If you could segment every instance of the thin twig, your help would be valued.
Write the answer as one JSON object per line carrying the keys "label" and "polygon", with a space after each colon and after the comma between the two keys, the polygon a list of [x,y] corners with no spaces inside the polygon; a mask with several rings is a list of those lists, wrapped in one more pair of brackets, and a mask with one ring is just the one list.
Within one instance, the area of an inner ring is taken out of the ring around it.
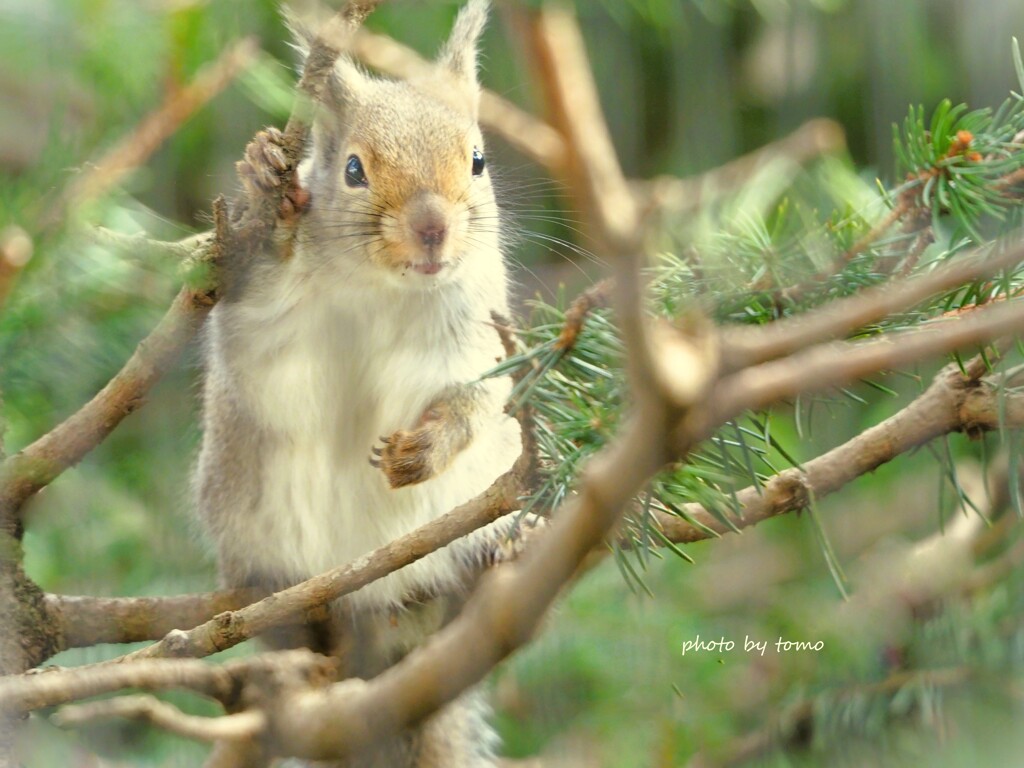
{"label": "thin twig", "polygon": [[724,363],[727,368],[733,369],[771,360],[828,340],[838,338],[895,313],[909,310],[919,303],[939,293],[1014,266],[1024,260],[1024,245],[1017,244],[994,255],[987,252],[956,260],[923,276],[893,281],[850,297],[829,302],[826,306],[803,313],[793,318],[774,322],[766,326],[727,331],[724,344]]}
{"label": "thin twig", "polygon": [[67,187],[49,217],[52,222],[60,222],[68,210],[72,210],[83,203],[101,196],[122,180],[127,173],[143,164],[159,146],[178,130],[182,124],[229,85],[237,76],[255,61],[258,48],[255,38],[245,38],[233,44],[212,63],[202,68],[190,83],[170,91],[160,106],[144,118],[133,131],[118,142]]}
{"label": "thin twig", "polygon": [[125,234],[103,227],[95,227],[88,232],[97,242],[118,250],[137,253],[141,251],[163,255],[174,261],[184,262],[194,257],[198,249],[202,249],[212,236],[209,232],[195,234],[178,241],[164,241],[152,239],[144,234]]}
{"label": "thin twig", "polygon": [[253,710],[215,717],[201,717],[186,714],[171,704],[160,700],[150,695],[135,695],[82,704],[66,706],[50,717],[51,722],[62,728],[72,728],[117,717],[143,721],[183,737],[208,742],[224,740],[231,741],[249,740],[257,737],[266,729],[267,717],[262,711]]}
{"label": "thin twig", "polygon": [[120,665],[95,665],[70,669],[52,668],[29,674],[0,677],[0,712],[25,712],[131,688],[152,691],[175,689],[187,690],[231,706],[241,693],[241,685],[252,673],[267,670],[286,669],[314,681],[333,678],[336,672],[336,661],[304,649],[265,653],[252,658],[229,661],[216,666],[196,659],[148,659]]}
{"label": "thin twig", "polygon": [[607,306],[613,286],[613,282],[609,277],[591,286],[585,290],[575,298],[566,313],[562,330],[555,344],[555,349],[565,354],[573,349],[583,328],[587,315],[595,309]]}
{"label": "thin twig", "polygon": [[657,210],[664,214],[678,215],[692,212],[740,189],[761,169],[770,164],[782,160],[798,165],[805,165],[824,156],[844,153],[846,149],[845,135],[841,125],[831,120],[818,117],[798,127],[793,133],[710,171],[691,178],[660,177],[649,181],[634,182],[633,187],[643,208]]}

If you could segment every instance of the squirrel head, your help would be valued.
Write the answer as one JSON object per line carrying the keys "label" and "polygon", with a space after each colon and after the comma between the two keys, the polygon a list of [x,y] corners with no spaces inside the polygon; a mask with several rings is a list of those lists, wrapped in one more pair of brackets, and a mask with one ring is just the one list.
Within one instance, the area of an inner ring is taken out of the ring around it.
{"label": "squirrel head", "polygon": [[312,258],[341,264],[343,268],[376,270],[385,279],[418,288],[429,287],[452,280],[469,260],[500,258],[497,209],[485,159],[484,141],[477,123],[478,95],[476,43],[487,18],[488,0],[471,0],[461,12],[431,71],[411,81],[395,81],[371,77],[342,55],[336,64],[313,124],[312,151],[303,182],[312,194],[305,239]]}

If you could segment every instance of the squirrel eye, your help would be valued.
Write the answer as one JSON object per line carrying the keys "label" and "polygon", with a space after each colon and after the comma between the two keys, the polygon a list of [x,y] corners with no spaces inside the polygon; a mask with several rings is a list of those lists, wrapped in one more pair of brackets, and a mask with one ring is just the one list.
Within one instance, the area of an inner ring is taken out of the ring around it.
{"label": "squirrel eye", "polygon": [[365,187],[369,185],[360,159],[355,155],[350,155],[347,161],[345,169],[345,182],[350,187]]}
{"label": "squirrel eye", "polygon": [[475,176],[481,176],[485,167],[485,159],[483,153],[478,148],[474,148],[472,155],[472,174]]}

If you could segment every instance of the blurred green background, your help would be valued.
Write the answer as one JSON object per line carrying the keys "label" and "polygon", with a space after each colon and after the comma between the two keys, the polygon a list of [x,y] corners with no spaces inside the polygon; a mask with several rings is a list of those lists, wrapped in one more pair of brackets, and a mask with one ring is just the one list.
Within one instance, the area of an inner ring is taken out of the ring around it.
{"label": "blurred green background", "polygon": [[[842,605],[808,524],[795,517],[688,550],[698,563],[652,558],[642,576],[655,597],[630,587],[610,561],[581,581],[536,643],[494,675],[496,715],[510,754],[560,756],[566,765],[671,766],[684,764],[700,749],[724,755],[745,735],[770,726],[788,706],[820,694],[821,726],[794,750],[761,755],[770,765],[1010,765],[1021,752],[1020,699],[983,674],[967,689],[922,686],[895,706],[890,698],[858,694],[850,687],[885,678],[909,653],[918,667],[958,665],[964,656],[1000,669],[1019,663],[1004,635],[985,635],[1022,612],[1020,578],[915,622],[895,623],[877,605],[857,612]],[[293,58],[274,2],[230,0],[0,0],[0,226],[18,225],[34,240],[33,258],[0,313],[0,375],[8,453],[17,451],[98,391],[160,317],[178,286],[177,266],[160,257],[118,251],[92,242],[76,228],[83,223],[172,239],[208,225],[210,199],[236,187],[233,164],[256,129],[286,119]],[[1024,37],[1024,4],[1010,0],[580,0],[576,3],[614,140],[630,176],[696,175],[791,131],[812,116],[832,116],[846,128],[850,150],[848,172],[867,184],[893,177],[892,128],[913,102],[930,109],[943,98],[996,107],[1015,85],[1010,36]],[[25,539],[28,571],[48,591],[100,595],[171,594],[214,587],[214,565],[189,514],[189,468],[197,443],[198,358],[194,350],[110,439],[31,503]],[[940,503],[940,468],[926,452],[899,460],[821,505],[820,513],[855,587],[883,553],[934,529]],[[115,190],[54,220],[52,212],[67,185],[234,40],[256,35],[263,50],[254,65],[195,115]],[[29,765],[193,765],[202,749],[131,725],[114,725],[69,736],[36,719],[29,733]],[[900,399],[866,389],[853,401],[817,410],[811,434],[798,437],[782,417],[776,433],[809,459],[897,409],[914,386],[896,383]],[[501,19],[500,2],[497,20],[485,34],[484,84],[536,113],[538,95],[523,48]],[[568,247],[527,241],[514,255],[524,299],[537,291],[550,300],[559,282],[583,285],[599,270]],[[389,0],[368,25],[430,54],[447,34],[457,3]],[[679,654],[698,634],[702,639],[823,640],[822,652]],[[572,205],[550,188],[538,188],[537,199],[515,203],[558,213],[561,224],[522,220],[542,234],[574,242]],[[543,172],[494,139],[489,162],[510,190],[546,178]],[[69,664],[109,657],[123,648],[98,648],[64,654],[55,663]],[[954,437],[949,444],[957,457],[979,456],[980,447]]]}

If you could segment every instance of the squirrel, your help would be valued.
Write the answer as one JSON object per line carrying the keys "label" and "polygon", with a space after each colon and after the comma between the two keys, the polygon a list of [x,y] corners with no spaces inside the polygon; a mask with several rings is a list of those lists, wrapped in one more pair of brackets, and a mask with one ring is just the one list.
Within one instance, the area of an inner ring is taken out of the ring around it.
{"label": "squirrel", "polygon": [[[228,586],[277,590],[356,559],[449,511],[486,490],[521,455],[521,426],[503,410],[512,387],[508,377],[480,378],[505,356],[492,316],[507,316],[509,283],[502,252],[499,213],[478,123],[477,42],[489,11],[489,0],[471,0],[460,12],[431,74],[409,82],[370,77],[342,54],[312,120],[311,147],[299,165],[274,247],[242,264],[225,264],[221,298],[209,317],[204,345],[203,437],[194,482],[198,514],[215,542],[222,581]],[[511,523],[507,517],[350,595],[331,608],[331,625],[271,641],[286,644],[302,643],[343,656],[348,676],[368,679],[391,665],[443,624],[482,566],[500,559]],[[495,735],[487,724],[483,697],[471,691],[416,728],[367,754],[352,757],[346,767],[472,768],[494,765]],[[286,169],[279,131],[266,128],[249,146],[238,170],[244,186],[275,187]],[[297,47],[308,49],[308,40],[299,29]]]}

